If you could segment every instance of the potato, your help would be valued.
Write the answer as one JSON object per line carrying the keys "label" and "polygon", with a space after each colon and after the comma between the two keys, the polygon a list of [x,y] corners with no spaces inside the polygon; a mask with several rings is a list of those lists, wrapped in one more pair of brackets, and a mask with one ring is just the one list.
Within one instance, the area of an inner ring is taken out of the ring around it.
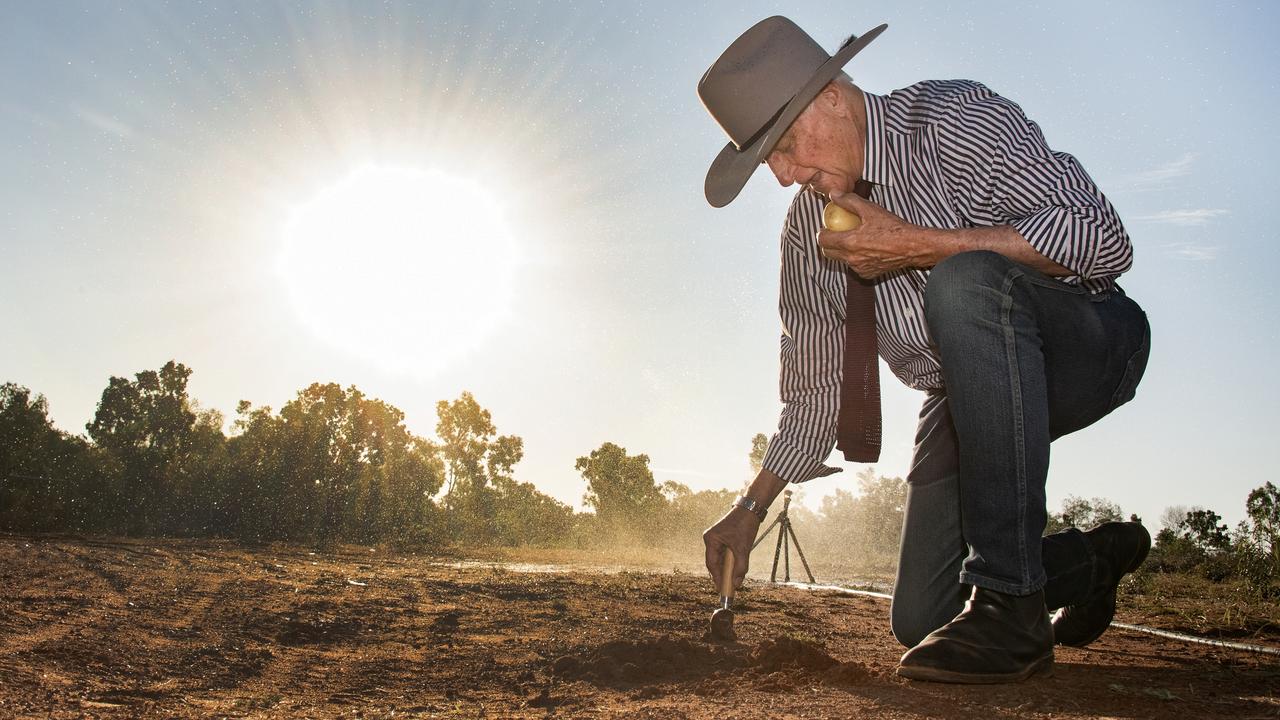
{"label": "potato", "polygon": [[825,207],[823,213],[823,224],[825,228],[836,231],[847,231],[855,229],[861,225],[861,219],[857,214],[842,207],[834,202],[829,202]]}

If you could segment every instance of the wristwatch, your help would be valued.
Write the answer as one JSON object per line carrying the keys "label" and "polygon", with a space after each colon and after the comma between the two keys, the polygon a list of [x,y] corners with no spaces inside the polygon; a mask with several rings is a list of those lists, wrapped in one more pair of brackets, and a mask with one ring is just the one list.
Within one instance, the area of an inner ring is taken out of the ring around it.
{"label": "wristwatch", "polygon": [[751,512],[756,515],[762,524],[767,514],[767,510],[761,504],[751,497],[743,495],[736,499],[731,507],[741,507]]}

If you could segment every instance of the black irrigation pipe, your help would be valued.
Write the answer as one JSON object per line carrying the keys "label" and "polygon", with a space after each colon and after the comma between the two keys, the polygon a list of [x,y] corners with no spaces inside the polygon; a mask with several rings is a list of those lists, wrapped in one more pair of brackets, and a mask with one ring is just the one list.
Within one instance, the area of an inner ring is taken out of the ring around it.
{"label": "black irrigation pipe", "polygon": [[[1280,647],[1275,647],[1209,638],[1113,621],[1111,627],[1187,642],[1244,651],[1263,653],[1280,656]],[[818,585],[796,582],[788,582],[780,584],[807,590],[823,590],[888,599],[893,599],[891,594],[867,590],[862,590],[833,585]]]}

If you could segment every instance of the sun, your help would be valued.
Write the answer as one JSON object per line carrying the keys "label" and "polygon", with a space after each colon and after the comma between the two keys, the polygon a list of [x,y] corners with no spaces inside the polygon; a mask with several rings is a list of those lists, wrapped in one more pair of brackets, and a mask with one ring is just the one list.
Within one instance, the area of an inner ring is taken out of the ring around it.
{"label": "sun", "polygon": [[517,248],[503,218],[501,206],[476,183],[438,170],[370,165],[359,169],[294,208],[285,223],[278,269],[296,311],[310,329],[333,346],[387,370],[423,375],[434,374],[481,347],[509,311]]}

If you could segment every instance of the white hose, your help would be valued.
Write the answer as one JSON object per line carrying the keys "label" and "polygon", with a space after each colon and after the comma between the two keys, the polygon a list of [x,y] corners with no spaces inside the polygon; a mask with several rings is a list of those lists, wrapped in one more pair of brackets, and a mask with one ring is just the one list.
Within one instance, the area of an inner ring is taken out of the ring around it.
{"label": "white hose", "polygon": [[[1113,621],[1110,626],[1131,631],[1140,632],[1175,640],[1231,649],[1280,655],[1280,648],[1246,643],[1214,639]],[[826,590],[848,594],[875,597],[892,600],[891,594],[865,590],[861,590],[831,585],[818,585],[796,582],[779,583],[806,590]]]}
{"label": "white hose", "polygon": [[1182,633],[1163,630],[1113,621],[1110,626],[1127,630],[1146,633],[1162,637],[1184,641],[1232,649],[1280,655],[1280,648],[1246,643],[1205,638]]}

